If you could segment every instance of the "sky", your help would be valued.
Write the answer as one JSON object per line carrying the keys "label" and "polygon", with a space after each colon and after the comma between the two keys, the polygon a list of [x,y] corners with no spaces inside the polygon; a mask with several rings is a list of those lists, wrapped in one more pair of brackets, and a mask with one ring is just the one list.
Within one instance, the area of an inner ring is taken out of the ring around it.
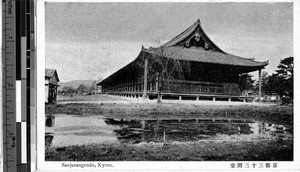
{"label": "sky", "polygon": [[[45,18],[46,34],[46,68],[50,68],[57,69],[61,83],[73,80],[96,80],[105,78],[132,61],[137,57],[143,44],[146,48],[153,46],[157,46],[157,40],[160,40],[162,44],[173,38],[190,26],[199,18],[203,29],[213,42],[225,52],[246,58],[255,58],[256,61],[269,61],[269,65],[263,70],[270,74],[274,73],[281,59],[288,57],[293,56],[293,3],[232,3],[203,3],[198,2],[180,3],[171,2],[149,3],[114,3],[110,2],[94,3],[63,3],[47,2]],[[252,73],[256,79],[259,72]]]}

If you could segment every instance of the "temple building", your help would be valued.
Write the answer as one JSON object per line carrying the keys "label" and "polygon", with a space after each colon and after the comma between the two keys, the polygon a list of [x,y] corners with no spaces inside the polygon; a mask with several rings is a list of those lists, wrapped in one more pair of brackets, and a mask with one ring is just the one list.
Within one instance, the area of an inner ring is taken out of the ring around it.
{"label": "temple building", "polygon": [[58,84],[59,80],[57,72],[55,69],[45,69],[45,103],[55,103],[57,100],[57,89],[59,86]]}
{"label": "temple building", "polygon": [[[258,71],[259,75],[259,84],[261,79],[261,71],[269,62],[260,62],[227,53],[222,50],[210,40],[203,30],[199,18],[195,23],[177,36],[161,46],[154,48],[153,47],[147,48],[142,47],[141,51],[136,59],[97,84],[102,87],[102,93],[134,97],[153,97],[160,95],[163,97],[176,97],[180,99],[205,99],[209,98],[214,100],[219,99],[228,99],[229,101],[233,98],[237,99],[243,97],[239,88],[239,76],[244,73]],[[260,86],[259,94],[261,97],[261,83]]]}

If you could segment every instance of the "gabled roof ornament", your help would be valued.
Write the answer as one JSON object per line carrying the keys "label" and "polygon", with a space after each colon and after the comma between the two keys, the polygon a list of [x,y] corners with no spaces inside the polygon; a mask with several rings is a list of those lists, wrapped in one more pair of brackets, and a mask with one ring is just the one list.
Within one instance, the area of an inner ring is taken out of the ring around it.
{"label": "gabled roof ornament", "polygon": [[198,18],[196,22],[197,24],[201,24],[200,18]]}
{"label": "gabled roof ornament", "polygon": [[198,18],[194,24],[194,26],[201,25],[201,22],[199,18]]}
{"label": "gabled roof ornament", "polygon": [[[223,53],[225,53],[225,52],[221,50],[218,46],[213,43],[207,35],[206,35],[201,26],[201,22],[199,18],[191,25],[191,26],[169,41],[166,43],[161,46],[163,46],[167,47],[176,46],[186,46],[184,47],[194,46],[188,41],[192,38],[191,37],[195,36],[195,32],[196,33],[200,34],[202,42],[200,47],[205,47],[205,43],[210,45],[208,46],[210,47],[206,48],[206,49]],[[187,43],[188,42],[190,43]]]}

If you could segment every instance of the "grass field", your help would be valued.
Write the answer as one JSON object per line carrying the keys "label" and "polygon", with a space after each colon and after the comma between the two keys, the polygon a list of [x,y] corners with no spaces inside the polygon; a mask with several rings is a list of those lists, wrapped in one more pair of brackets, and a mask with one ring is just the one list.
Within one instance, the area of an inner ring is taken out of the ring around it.
{"label": "grass field", "polygon": [[[222,141],[208,141],[210,140],[182,143],[151,143],[129,144],[112,144],[108,145],[102,144],[95,144],[79,146],[57,147],[52,147],[46,150],[46,160],[53,161],[103,161],[107,160],[114,161],[118,161],[127,160],[132,161],[136,160],[141,161],[156,161],[160,160],[167,161],[225,161],[229,160],[240,161],[288,161],[293,160],[293,138],[288,139],[279,137],[274,139],[266,138],[252,140],[236,139],[241,136],[232,136],[232,138]],[[241,119],[293,126],[293,106],[265,105],[257,105],[249,103],[238,104],[222,103],[219,105],[207,103],[182,103],[178,102],[157,104],[152,102],[140,102],[112,97],[94,96],[92,97],[80,96],[71,100],[66,99],[57,104],[50,104],[46,106],[46,114],[60,114],[85,116],[88,115],[99,115],[110,118],[149,119],[186,119],[186,118]],[[77,101],[88,101],[83,103]]]}
{"label": "grass field", "polygon": [[110,101],[98,102],[83,103],[76,100],[72,102],[64,102],[64,104],[50,104],[46,106],[46,114],[59,114],[82,115],[100,115],[112,118],[128,118],[135,119],[139,118],[154,119],[168,119],[173,118],[177,119],[188,118],[215,118],[238,119],[245,119],[254,121],[258,121],[270,123],[284,124],[293,125],[293,106],[266,105],[264,106],[261,105],[257,106],[250,103],[236,104],[226,104],[222,103],[218,105],[214,104],[210,104],[206,102],[202,103],[192,104],[176,102],[172,103],[164,103],[158,104],[154,102],[149,102],[125,101],[120,101],[113,97]]}
{"label": "grass field", "polygon": [[46,160],[57,161],[136,161],[289,161],[293,160],[293,141],[275,140],[276,141],[261,140],[263,141],[249,142],[241,141],[235,142],[231,141],[227,142],[213,142],[208,141],[191,143],[181,144],[146,144],[132,145],[126,144],[104,145],[71,146],[63,148],[52,148],[46,151]]}

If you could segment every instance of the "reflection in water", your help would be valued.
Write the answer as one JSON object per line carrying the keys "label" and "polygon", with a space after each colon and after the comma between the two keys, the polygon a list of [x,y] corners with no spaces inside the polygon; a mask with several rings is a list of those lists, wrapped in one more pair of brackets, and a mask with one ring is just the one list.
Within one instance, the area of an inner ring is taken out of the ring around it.
{"label": "reflection in water", "polygon": [[47,115],[46,118],[45,123],[46,127],[52,127],[55,123],[55,116],[51,115]]}
{"label": "reflection in water", "polygon": [[45,144],[46,148],[50,147],[52,143],[54,135],[53,137],[53,133],[45,133]]}
{"label": "reflection in water", "polygon": [[195,141],[209,139],[218,139],[217,135],[232,135],[236,134],[241,135],[247,135],[251,134],[255,135],[281,133],[287,133],[292,136],[293,130],[283,125],[260,123],[246,122],[238,120],[234,120],[230,121],[226,120],[218,120],[208,119],[204,120],[196,119],[184,119],[180,120],[176,119],[147,120],[137,119],[120,119],[104,118],[97,116],[87,116],[83,117],[75,116],[68,116],[62,115],[60,116],[56,116],[56,124],[52,127],[46,127],[46,132],[51,133],[52,134],[46,134],[46,146],[63,146],[78,145],[98,143],[119,143],[117,142],[134,144],[142,142],[172,142],[176,141],[180,142]]}
{"label": "reflection in water", "polygon": [[118,127],[114,131],[116,134],[119,141],[128,143],[151,142],[164,142],[164,138],[168,141],[178,141],[183,142],[190,141],[194,141],[212,138],[217,134],[223,134],[227,135],[238,134],[249,134],[253,133],[249,124],[250,123],[233,123],[229,122],[209,121],[202,121],[194,119],[188,120],[122,120],[124,119],[119,120],[107,118],[105,120],[106,124],[111,125]]}

